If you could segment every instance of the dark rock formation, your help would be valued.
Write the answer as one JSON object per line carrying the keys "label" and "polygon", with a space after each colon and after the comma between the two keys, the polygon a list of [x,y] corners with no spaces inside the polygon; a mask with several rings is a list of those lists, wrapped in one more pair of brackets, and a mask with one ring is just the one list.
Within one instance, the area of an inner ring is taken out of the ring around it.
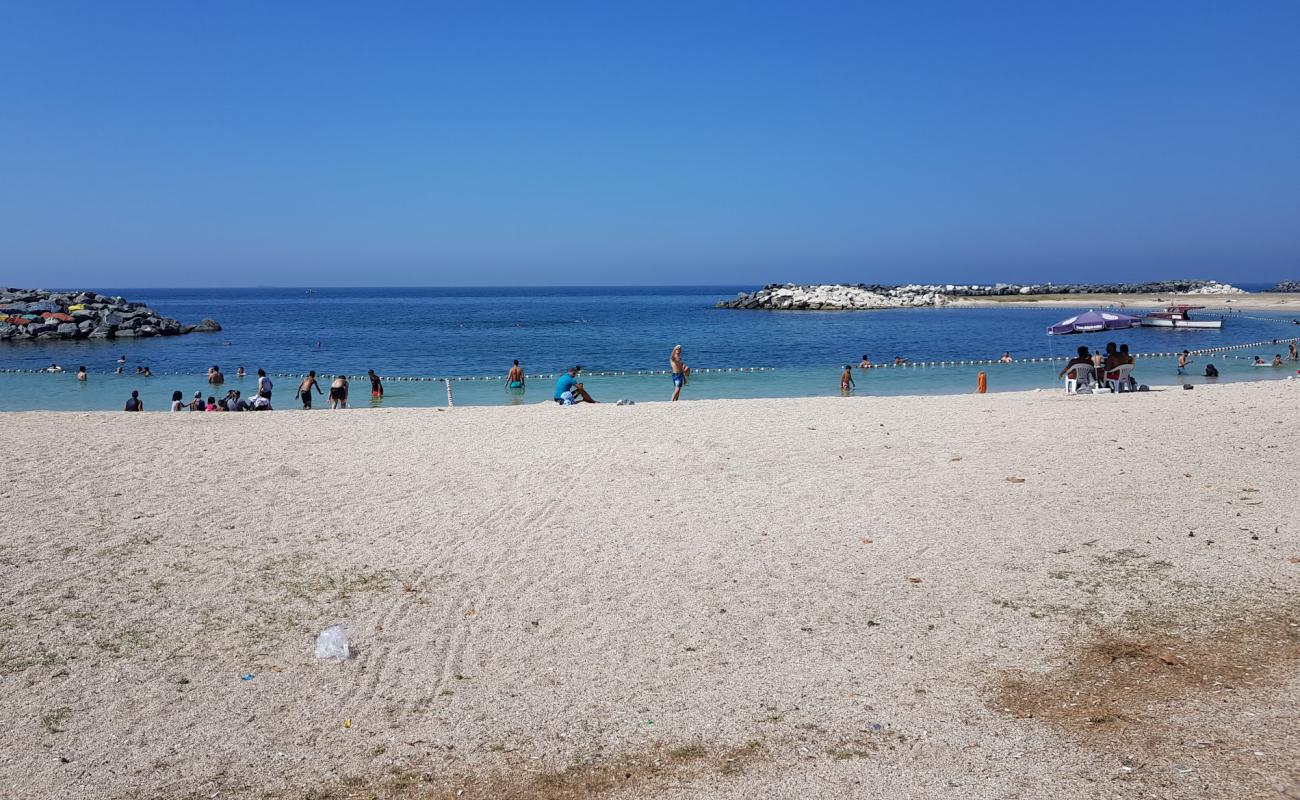
{"label": "dark rock formation", "polygon": [[18,341],[40,339],[122,338],[177,335],[194,331],[221,331],[221,326],[214,320],[206,319],[198,326],[186,326],[174,319],[164,317],[141,303],[127,301],[121,297],[110,297],[91,292],[55,292],[10,288],[0,290],[0,340]]}

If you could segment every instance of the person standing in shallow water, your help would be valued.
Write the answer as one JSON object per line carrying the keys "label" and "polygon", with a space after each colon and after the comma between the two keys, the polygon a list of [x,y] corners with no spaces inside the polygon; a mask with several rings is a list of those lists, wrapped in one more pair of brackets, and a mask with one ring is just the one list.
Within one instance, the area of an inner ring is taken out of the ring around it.
{"label": "person standing in shallow water", "polygon": [[515,359],[512,366],[508,372],[506,378],[506,389],[523,391],[525,387],[525,376],[517,358]]}
{"label": "person standing in shallow water", "polygon": [[300,384],[298,389],[298,393],[301,398],[304,409],[312,409],[312,389],[314,388],[317,394],[323,394],[316,379],[316,372],[310,371]]}
{"label": "person standing in shallow water", "polygon": [[349,384],[346,376],[337,374],[331,384],[329,395],[330,410],[341,408],[344,409],[348,408],[347,401]]}
{"label": "person standing in shallow water", "polygon": [[384,394],[384,388],[380,377],[375,373],[373,369],[369,369],[367,376],[371,382],[372,394],[372,398],[376,400],[382,399]]}
{"label": "person standing in shallow water", "polygon": [[682,359],[682,347],[679,343],[672,350],[670,356],[670,369],[674,389],[670,401],[677,401],[689,375],[689,367]]}
{"label": "person standing in shallow water", "polygon": [[855,387],[855,383],[853,378],[851,365],[845,364],[841,377],[840,386],[841,394],[845,396],[849,396]]}

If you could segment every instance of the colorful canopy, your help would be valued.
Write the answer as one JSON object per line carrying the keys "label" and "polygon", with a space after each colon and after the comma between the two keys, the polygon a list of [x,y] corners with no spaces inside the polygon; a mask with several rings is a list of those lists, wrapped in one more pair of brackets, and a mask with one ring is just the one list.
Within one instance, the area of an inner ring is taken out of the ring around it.
{"label": "colorful canopy", "polygon": [[1052,335],[1096,332],[1129,328],[1140,324],[1140,319],[1136,317],[1109,312],[1097,312],[1089,309],[1089,311],[1063,321],[1047,328],[1047,334]]}

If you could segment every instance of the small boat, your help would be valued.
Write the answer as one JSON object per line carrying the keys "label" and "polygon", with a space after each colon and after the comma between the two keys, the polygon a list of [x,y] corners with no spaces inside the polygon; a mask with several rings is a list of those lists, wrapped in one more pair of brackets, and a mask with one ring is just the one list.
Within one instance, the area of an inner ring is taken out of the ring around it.
{"label": "small boat", "polygon": [[1191,318],[1190,311],[1205,308],[1202,306],[1175,305],[1167,307],[1164,311],[1150,312],[1141,319],[1141,325],[1147,327],[1163,327],[1209,329],[1220,329],[1223,324],[1222,320],[1204,320]]}

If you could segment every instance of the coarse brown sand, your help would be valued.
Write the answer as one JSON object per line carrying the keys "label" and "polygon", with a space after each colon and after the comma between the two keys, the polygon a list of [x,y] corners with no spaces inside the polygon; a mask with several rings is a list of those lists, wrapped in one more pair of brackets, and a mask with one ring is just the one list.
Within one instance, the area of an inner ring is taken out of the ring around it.
{"label": "coarse brown sand", "polygon": [[[940,397],[713,401],[625,406],[416,409],[254,414],[3,414],[0,580],[0,796],[18,798],[1160,798],[1300,798],[1300,424],[1300,381],[1088,398],[1054,392]],[[345,663],[313,658],[316,633],[339,621],[350,625],[355,654]]]}

